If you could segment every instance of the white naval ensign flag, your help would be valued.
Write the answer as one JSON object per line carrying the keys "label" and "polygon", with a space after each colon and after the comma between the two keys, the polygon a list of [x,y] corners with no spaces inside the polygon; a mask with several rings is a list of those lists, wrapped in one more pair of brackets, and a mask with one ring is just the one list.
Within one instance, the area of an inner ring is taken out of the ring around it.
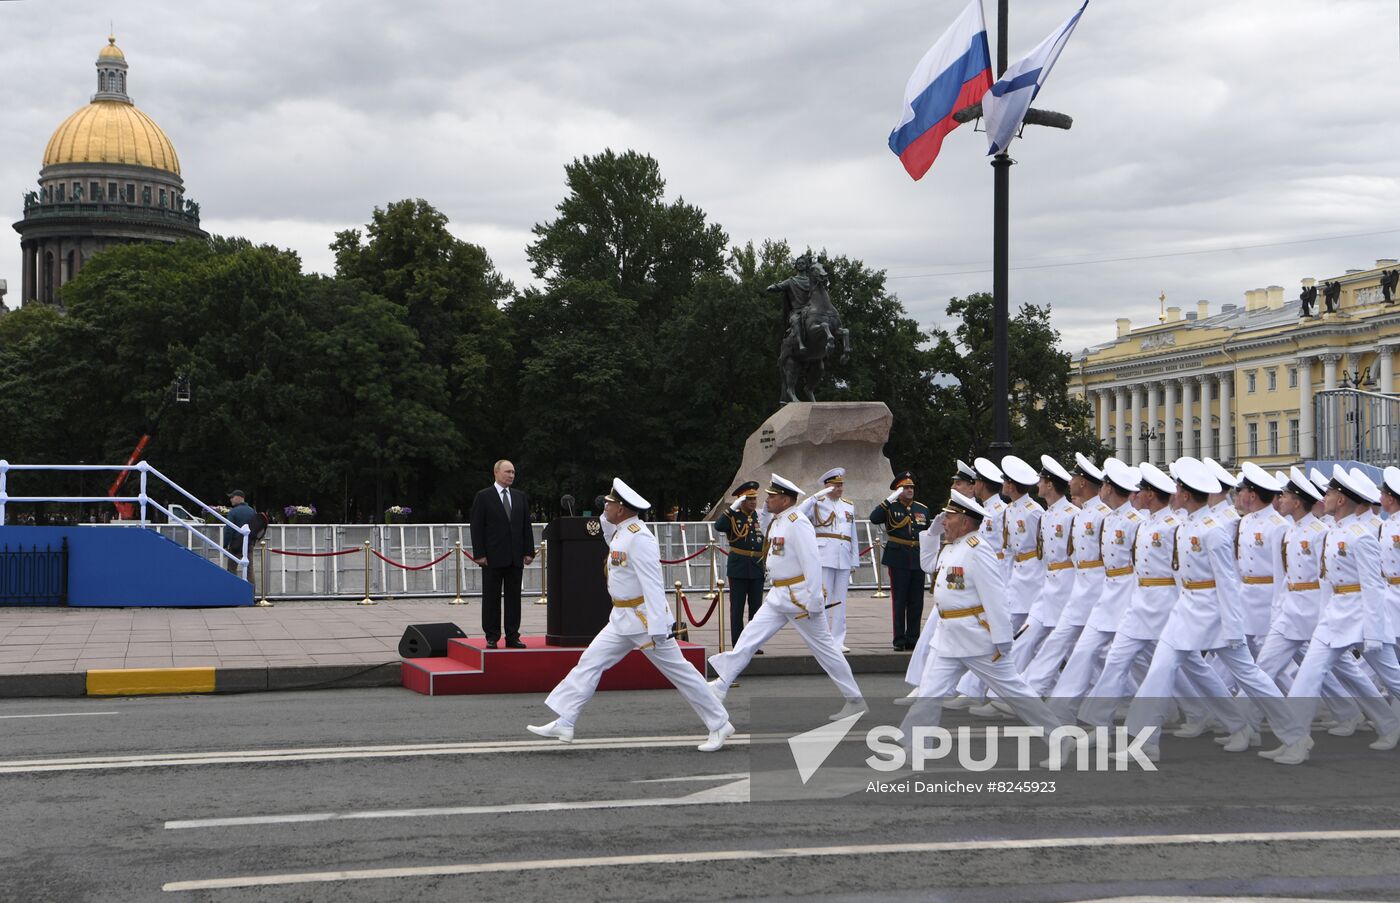
{"label": "white naval ensign flag", "polygon": [[983,112],[989,144],[989,155],[1003,152],[1015,136],[1032,102],[1040,89],[1087,5],[1087,1],[1058,29],[1038,45],[1030,54],[1008,67],[999,80],[995,82],[982,99]]}

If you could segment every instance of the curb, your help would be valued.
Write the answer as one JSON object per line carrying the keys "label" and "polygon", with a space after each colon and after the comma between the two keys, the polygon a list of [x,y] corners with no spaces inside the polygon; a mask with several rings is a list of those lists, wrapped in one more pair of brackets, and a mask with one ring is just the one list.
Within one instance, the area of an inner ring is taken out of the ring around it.
{"label": "curb", "polygon": [[[218,694],[401,686],[400,660],[376,664],[354,665],[304,665],[260,667],[206,668],[109,669],[101,671],[0,675],[0,698],[40,698]],[[824,674],[820,665],[810,656],[756,656],[744,673],[748,676],[800,676]],[[866,653],[846,656],[855,674],[902,674],[908,666],[908,656]]]}

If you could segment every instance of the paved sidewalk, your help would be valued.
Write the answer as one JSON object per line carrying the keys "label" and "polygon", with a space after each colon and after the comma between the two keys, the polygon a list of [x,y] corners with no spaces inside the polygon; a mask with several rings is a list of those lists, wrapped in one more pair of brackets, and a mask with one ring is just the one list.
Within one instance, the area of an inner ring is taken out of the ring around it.
{"label": "paved sidewalk", "polygon": [[[213,668],[216,692],[307,688],[313,686],[393,685],[399,683],[397,646],[407,624],[452,621],[470,636],[481,636],[479,600],[455,607],[444,600],[396,600],[365,607],[350,601],[282,602],[270,608],[146,609],[50,608],[0,608],[0,696],[74,696],[87,694],[87,671],[130,669]],[[856,593],[848,605],[850,659],[857,672],[903,672],[908,655],[891,650],[889,599]],[[785,629],[770,641],[763,656],[755,658],[751,674],[799,674],[820,672],[795,630]],[[546,607],[524,600],[522,633],[544,634]],[[691,630],[691,641],[705,645],[709,655],[718,652],[717,617],[712,617],[705,627]],[[699,617],[707,606],[699,592],[690,597],[690,608]]]}

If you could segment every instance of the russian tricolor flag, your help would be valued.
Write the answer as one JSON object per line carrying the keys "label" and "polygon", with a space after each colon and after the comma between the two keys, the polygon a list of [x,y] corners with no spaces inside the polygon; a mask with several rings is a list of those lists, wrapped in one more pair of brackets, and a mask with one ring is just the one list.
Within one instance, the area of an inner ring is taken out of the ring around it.
{"label": "russian tricolor flag", "polygon": [[981,0],[972,0],[954,23],[920,61],[906,85],[903,112],[899,123],[889,136],[889,145],[913,179],[918,180],[926,173],[938,155],[944,137],[960,124],[951,115],[958,110],[979,102],[993,83],[986,31]]}

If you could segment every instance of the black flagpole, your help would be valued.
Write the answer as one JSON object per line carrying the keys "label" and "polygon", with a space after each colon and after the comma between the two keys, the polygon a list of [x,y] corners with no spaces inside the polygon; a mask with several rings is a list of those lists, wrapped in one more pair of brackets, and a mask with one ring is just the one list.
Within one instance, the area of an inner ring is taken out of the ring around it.
{"label": "black flagpole", "polygon": [[[994,440],[991,445],[993,459],[998,462],[1003,456],[1011,453],[1009,410],[1008,287],[1009,191],[1009,169],[1012,163],[1006,152],[995,154],[992,164],[994,172],[994,263],[993,286],[994,317],[993,400]],[[997,79],[1003,75],[1008,65],[1008,0],[998,0]]]}

